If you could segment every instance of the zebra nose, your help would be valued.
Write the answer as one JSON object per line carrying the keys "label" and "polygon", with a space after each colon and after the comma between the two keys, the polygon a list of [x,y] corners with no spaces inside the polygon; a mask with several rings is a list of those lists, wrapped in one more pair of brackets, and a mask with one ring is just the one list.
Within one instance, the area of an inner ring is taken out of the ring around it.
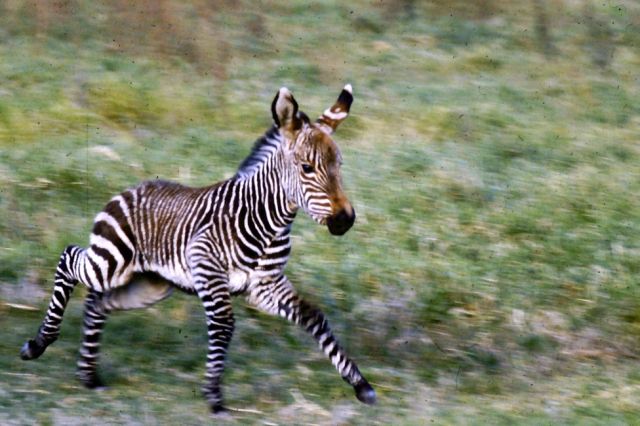
{"label": "zebra nose", "polygon": [[354,209],[351,209],[350,215],[344,208],[337,213],[327,219],[327,225],[330,232],[334,235],[342,235],[346,233],[352,226],[355,221],[356,215]]}

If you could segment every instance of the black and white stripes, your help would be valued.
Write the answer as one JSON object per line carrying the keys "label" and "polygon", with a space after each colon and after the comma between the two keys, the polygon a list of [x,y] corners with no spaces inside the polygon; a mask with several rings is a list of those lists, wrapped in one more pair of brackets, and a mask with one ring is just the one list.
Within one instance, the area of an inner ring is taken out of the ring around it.
{"label": "black and white stripes", "polygon": [[89,388],[102,385],[97,373],[100,339],[107,317],[112,311],[147,307],[169,296],[174,288],[198,295],[205,309],[209,346],[206,363],[206,381],[204,393],[214,413],[223,409],[220,385],[226,354],[235,327],[230,296],[243,294],[248,301],[267,313],[281,316],[301,326],[310,333],[344,379],[355,387],[357,398],[366,403],[375,402],[375,393],[334,337],[323,314],[300,298],[284,273],[291,248],[290,232],[297,210],[301,209],[336,235],[344,234],[354,223],[355,213],[342,189],[339,171],[342,160],[340,151],[329,135],[347,115],[353,98],[348,84],[333,105],[314,124],[298,109],[297,102],[285,87],[279,91],[271,105],[275,124],[256,144],[233,178],[206,188],[190,188],[164,181],[146,182],[113,198],[95,219],[88,249],[69,246],[61,256],[56,273],[54,289],[47,313],[36,337],[25,344],[20,352],[23,359],[37,359],[58,336],[65,308],[73,289],[79,281],[91,289],[85,301],[84,335],[78,363],[78,376]]}

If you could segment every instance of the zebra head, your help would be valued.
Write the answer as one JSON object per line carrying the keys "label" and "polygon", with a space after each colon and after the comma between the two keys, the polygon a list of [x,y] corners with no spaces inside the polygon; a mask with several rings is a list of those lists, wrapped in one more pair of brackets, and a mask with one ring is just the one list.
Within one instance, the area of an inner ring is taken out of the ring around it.
{"label": "zebra head", "polygon": [[319,224],[326,225],[333,235],[342,235],[350,229],[356,219],[355,211],[343,190],[340,172],[342,161],[340,149],[331,137],[336,128],[347,116],[353,99],[351,85],[346,85],[333,106],[327,109],[314,123],[303,112],[298,110],[298,105],[291,92],[286,88],[281,88],[272,103],[273,118],[283,139],[286,172],[284,176],[284,183],[289,202],[302,209]]}

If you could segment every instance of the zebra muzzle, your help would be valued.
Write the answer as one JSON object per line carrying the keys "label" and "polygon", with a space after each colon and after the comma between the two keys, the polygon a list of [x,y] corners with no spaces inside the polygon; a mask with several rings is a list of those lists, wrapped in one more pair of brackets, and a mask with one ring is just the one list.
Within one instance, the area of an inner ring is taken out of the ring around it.
{"label": "zebra muzzle", "polygon": [[351,209],[350,215],[344,208],[337,213],[327,219],[327,226],[331,234],[336,235],[343,235],[351,228],[355,221],[356,215],[354,209]]}

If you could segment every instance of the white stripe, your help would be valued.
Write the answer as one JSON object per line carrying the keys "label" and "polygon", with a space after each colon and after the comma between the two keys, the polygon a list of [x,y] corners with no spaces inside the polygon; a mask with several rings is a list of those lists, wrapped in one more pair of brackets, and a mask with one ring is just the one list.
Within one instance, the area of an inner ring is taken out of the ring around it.
{"label": "white stripe", "polygon": [[128,206],[126,202],[122,196],[120,195],[119,195],[112,198],[112,201],[117,201],[123,213],[128,220],[130,218],[130,214]]}
{"label": "white stripe", "polygon": [[[107,276],[108,268],[108,262],[100,256],[94,253],[90,249],[88,256],[98,267],[100,269],[103,280],[106,280]],[[100,285],[101,289],[107,288],[107,282],[103,281],[98,283],[97,277],[94,272],[91,263],[87,261],[87,269],[91,271],[96,284]]]}
{"label": "white stripe", "polygon": [[114,272],[114,276],[119,272],[124,264],[124,259],[122,255],[114,244],[109,240],[99,235],[92,234],[90,238],[90,244],[99,247],[108,251],[110,255],[112,255],[116,261],[117,264],[116,269]]}
{"label": "white stripe", "polygon": [[94,223],[101,221],[105,222],[114,230],[121,241],[123,241],[132,252],[135,253],[135,251],[131,241],[127,238],[126,234],[122,230],[120,224],[110,215],[104,212],[100,212],[95,218]]}
{"label": "white stripe", "polygon": [[341,120],[347,117],[348,113],[343,111],[344,112],[332,112],[329,108],[324,111],[323,115],[331,119],[336,121]]}

